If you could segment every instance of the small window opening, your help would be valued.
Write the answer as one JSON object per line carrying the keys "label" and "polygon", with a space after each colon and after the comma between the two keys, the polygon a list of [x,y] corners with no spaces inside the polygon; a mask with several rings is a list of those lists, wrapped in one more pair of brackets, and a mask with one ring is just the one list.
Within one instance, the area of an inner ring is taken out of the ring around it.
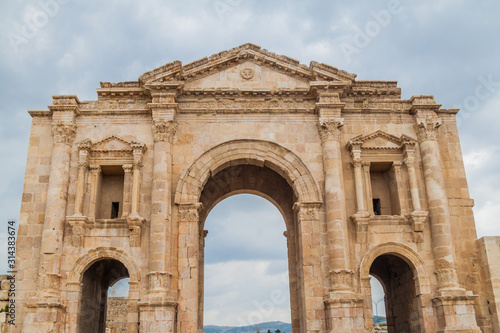
{"label": "small window opening", "polygon": [[113,219],[118,218],[119,208],[119,202],[112,202],[111,213],[111,219]]}
{"label": "small window opening", "polygon": [[381,203],[379,198],[374,198],[373,201],[373,211],[375,215],[381,215]]}

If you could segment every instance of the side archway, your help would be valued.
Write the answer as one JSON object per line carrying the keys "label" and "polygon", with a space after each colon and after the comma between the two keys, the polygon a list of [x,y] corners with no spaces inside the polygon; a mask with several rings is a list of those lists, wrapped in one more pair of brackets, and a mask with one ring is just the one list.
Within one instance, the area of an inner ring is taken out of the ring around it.
{"label": "side archway", "polygon": [[373,327],[373,313],[370,282],[370,275],[376,276],[383,286],[386,293],[386,313],[389,332],[407,331],[412,332],[424,332],[431,331],[432,318],[427,318],[430,312],[423,310],[430,296],[430,281],[424,261],[415,250],[403,244],[395,243],[385,243],[374,247],[367,253],[361,262],[359,267],[362,293],[365,301],[365,327]]}
{"label": "side archway", "polygon": [[[85,286],[88,282],[89,276],[98,272],[106,282],[104,288],[106,288],[119,278],[130,277],[129,288],[128,303],[127,326],[127,331],[137,331],[139,320],[138,304],[139,300],[139,285],[141,278],[139,267],[133,258],[120,249],[109,247],[101,247],[93,249],[79,257],[75,262],[67,277],[66,294],[68,305],[67,315],[70,320],[67,321],[67,329],[71,332],[78,332],[79,328],[79,323],[82,317],[81,311],[90,311],[82,307],[82,298],[89,286]],[[104,272],[107,268],[109,272]]]}

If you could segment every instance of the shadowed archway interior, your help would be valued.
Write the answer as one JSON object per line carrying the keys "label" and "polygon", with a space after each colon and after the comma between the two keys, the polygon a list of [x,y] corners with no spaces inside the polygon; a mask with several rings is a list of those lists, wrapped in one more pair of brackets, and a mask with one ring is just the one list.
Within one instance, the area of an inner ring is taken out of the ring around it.
{"label": "shadowed archway interior", "polygon": [[387,324],[388,332],[391,333],[410,332],[414,333],[421,332],[419,308],[418,299],[416,293],[415,276],[413,271],[406,261],[395,255],[386,254],[376,258],[370,268],[370,274],[377,278],[381,283],[386,293],[385,298]]}
{"label": "shadowed archway interior", "polygon": [[105,333],[106,329],[106,313],[108,288],[121,279],[129,277],[129,273],[126,267],[119,261],[112,259],[103,259],[94,263],[87,269],[83,275],[82,284],[82,290],[80,307],[78,333]]}

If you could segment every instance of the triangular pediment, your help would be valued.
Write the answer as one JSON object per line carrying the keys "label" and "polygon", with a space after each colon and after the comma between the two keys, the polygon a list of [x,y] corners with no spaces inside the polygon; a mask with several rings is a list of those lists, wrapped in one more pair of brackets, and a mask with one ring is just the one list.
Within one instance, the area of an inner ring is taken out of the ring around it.
{"label": "triangular pediment", "polygon": [[393,135],[386,133],[382,131],[378,131],[368,135],[361,135],[354,138],[350,140],[350,146],[357,146],[362,149],[371,150],[375,149],[378,150],[394,150],[401,149],[403,145],[414,141],[414,140],[404,135],[399,138]]}
{"label": "triangular pediment", "polygon": [[138,79],[141,85],[151,85],[181,81],[189,88],[201,87],[220,88],[256,87],[261,88],[268,87],[273,78],[275,86],[280,84],[285,88],[306,86],[309,81],[328,81],[353,82],[356,75],[343,71],[331,66],[314,62],[307,66],[292,58],[267,51],[256,45],[248,43],[238,47],[206,57],[184,65],[178,60],[145,73]]}
{"label": "triangular pediment", "polygon": [[91,146],[92,151],[132,151],[134,148],[134,146],[142,146],[144,145],[137,142],[132,141],[128,141],[117,136],[113,135],[95,143]]}

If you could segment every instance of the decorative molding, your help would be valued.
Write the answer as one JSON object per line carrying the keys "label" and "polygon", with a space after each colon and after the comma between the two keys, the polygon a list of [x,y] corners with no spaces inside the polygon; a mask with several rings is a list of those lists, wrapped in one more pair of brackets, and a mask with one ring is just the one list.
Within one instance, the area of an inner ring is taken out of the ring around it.
{"label": "decorative molding", "polygon": [[165,293],[169,290],[170,286],[170,282],[172,275],[172,273],[168,272],[160,272],[157,271],[153,272],[149,272],[147,275],[149,283],[149,294],[154,293],[152,294],[161,293]]}
{"label": "decorative molding", "polygon": [[352,270],[344,269],[338,269],[334,270],[331,270],[330,273],[331,291],[335,292],[336,291],[347,291],[351,290],[351,286],[353,285],[353,279],[354,273]]}
{"label": "decorative molding", "polygon": [[322,204],[321,202],[298,202],[294,204],[293,208],[297,213],[297,214],[299,221],[315,221],[319,220],[319,210]]}
{"label": "decorative molding", "polygon": [[240,71],[240,75],[243,79],[248,80],[252,79],[254,76],[254,70],[250,68],[245,68]]}
{"label": "decorative molding", "polygon": [[58,122],[53,124],[52,128],[52,132],[54,140],[54,143],[62,143],[66,144],[70,146],[72,145],[76,134],[76,125],[73,123],[66,123]]}
{"label": "decorative molding", "polygon": [[415,127],[419,141],[422,142],[429,140],[437,140],[437,130],[441,125],[442,123],[440,118],[432,117],[425,118],[417,118],[417,123],[416,121]]}
{"label": "decorative molding", "polygon": [[179,204],[179,220],[182,222],[198,222],[199,220],[199,213],[202,207],[202,203],[196,202],[198,203],[193,203]]}
{"label": "decorative molding", "polygon": [[343,126],[344,122],[343,118],[330,118],[328,119],[320,120],[318,127],[320,137],[323,142],[330,140],[340,141],[342,132],[340,131]]}
{"label": "decorative molding", "polygon": [[178,125],[174,120],[155,119],[152,126],[154,139],[155,142],[161,142],[166,141],[172,143],[178,127]]}

